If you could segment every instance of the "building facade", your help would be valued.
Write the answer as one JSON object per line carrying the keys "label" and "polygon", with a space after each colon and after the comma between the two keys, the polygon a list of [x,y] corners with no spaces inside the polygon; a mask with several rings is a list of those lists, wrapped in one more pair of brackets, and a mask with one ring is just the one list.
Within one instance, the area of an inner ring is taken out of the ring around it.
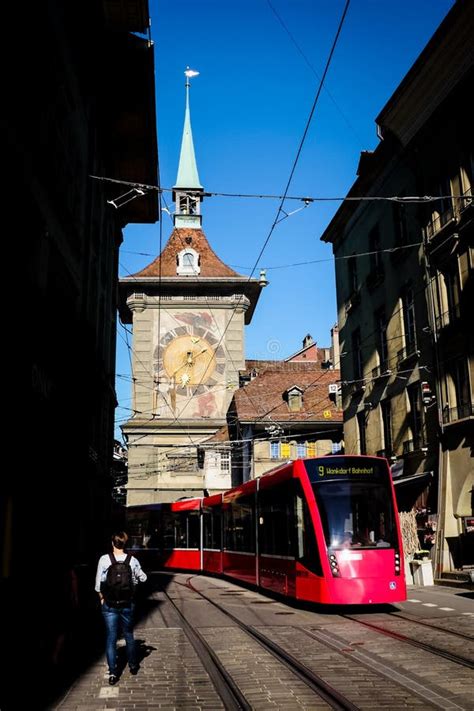
{"label": "building facade", "polygon": [[341,363],[345,445],[347,453],[381,454],[390,458],[400,509],[407,510],[417,506],[421,535],[424,522],[437,531],[436,574],[474,562],[464,530],[464,519],[472,514],[471,492],[474,482],[474,420],[473,415],[474,351],[467,304],[472,303],[473,245],[472,190],[473,144],[468,105],[473,85],[472,37],[474,8],[469,2],[456,3],[376,120],[381,141],[374,152],[362,152],[356,181],[349,192],[349,197],[389,197],[393,199],[343,203],[321,238],[332,243],[336,261],[336,277],[341,348]]}
{"label": "building facade", "polygon": [[180,497],[201,495],[204,487],[203,475],[197,460],[198,443],[217,432],[225,423],[227,410],[233,392],[238,386],[238,373],[244,366],[244,326],[250,322],[262,287],[258,280],[241,276],[222,262],[212,249],[202,229],[201,205],[204,192],[199,180],[190,121],[189,96],[190,81],[187,76],[185,117],[177,180],[173,194],[175,204],[174,229],[162,253],[149,265],[133,276],[122,279],[120,284],[121,314],[124,322],[133,324],[133,416],[122,428],[128,442],[129,457],[127,501],[130,505],[149,502],[174,501]]}
{"label": "building facade", "polygon": [[[46,690],[55,629],[49,618],[64,605],[61,573],[74,565],[87,578],[79,596],[80,606],[88,596],[89,575],[110,534],[114,411],[116,404],[114,384],[118,261],[123,226],[129,222],[154,222],[158,218],[156,195],[146,195],[118,210],[106,202],[124,190],[95,179],[91,175],[156,184],[158,163],[155,120],[154,51],[150,42],[134,33],[146,33],[149,23],[147,0],[126,0],[122,3],[94,0],[83,5],[53,1],[28,7],[9,6],[2,49],[9,54],[3,85],[7,101],[2,114],[4,172],[8,177],[2,189],[3,200],[15,222],[15,233],[10,241],[21,269],[24,312],[16,327],[10,369],[26,354],[26,372],[32,374],[25,398],[14,397],[14,421],[23,423],[12,453],[31,453],[35,466],[22,462],[4,473],[0,504],[2,591],[9,592],[8,617],[15,621],[14,639],[24,639],[20,632],[21,616],[13,613],[32,579],[45,579],[37,604],[44,613],[28,620],[28,631],[40,651],[31,678],[31,689]],[[36,555],[25,568],[25,539],[54,550],[54,572],[45,576],[44,560]],[[29,577],[27,587],[23,578],[27,568]],[[32,705],[41,704],[38,695]]]}

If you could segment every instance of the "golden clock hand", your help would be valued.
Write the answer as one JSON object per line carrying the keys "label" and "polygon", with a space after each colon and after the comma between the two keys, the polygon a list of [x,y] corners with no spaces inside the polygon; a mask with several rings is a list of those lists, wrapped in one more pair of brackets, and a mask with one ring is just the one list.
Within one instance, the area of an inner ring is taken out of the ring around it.
{"label": "golden clock hand", "polygon": [[213,353],[213,351],[211,349],[207,348],[203,349],[203,350],[196,354],[196,358],[204,353],[209,353],[211,356]]}

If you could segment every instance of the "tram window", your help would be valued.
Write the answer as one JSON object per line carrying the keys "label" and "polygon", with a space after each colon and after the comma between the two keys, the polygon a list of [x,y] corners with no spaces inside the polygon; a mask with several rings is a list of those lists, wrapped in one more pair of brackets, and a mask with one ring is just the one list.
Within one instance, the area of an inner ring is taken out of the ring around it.
{"label": "tram window", "polygon": [[322,566],[307,502],[299,480],[294,480],[268,490],[259,490],[259,550],[262,554],[294,557],[309,570],[318,575],[322,575]]}
{"label": "tram window", "polygon": [[262,554],[294,557],[296,544],[295,525],[295,502],[292,485],[292,481],[271,489],[259,492],[259,549]]}
{"label": "tram window", "polygon": [[246,496],[238,499],[227,505],[224,510],[225,532],[225,548],[230,551],[247,552],[255,553],[255,540],[254,519],[255,513],[254,496]]}
{"label": "tram window", "polygon": [[149,548],[159,548],[159,513],[155,511],[142,510],[144,511],[131,511],[127,512],[127,529],[129,536],[128,543],[128,547],[132,549]]}
{"label": "tram window", "polygon": [[323,576],[320,554],[316,539],[314,528],[311,518],[308,503],[305,494],[303,493],[300,481],[295,481],[295,499],[296,521],[298,546],[297,551],[297,558],[302,565],[319,576]]}
{"label": "tram window", "polygon": [[204,509],[203,514],[203,532],[204,548],[216,550],[221,550],[221,513],[220,508],[213,507],[209,509]]}
{"label": "tram window", "polygon": [[199,511],[188,511],[176,512],[166,511],[163,516],[163,543],[165,549],[180,548],[199,548]]}

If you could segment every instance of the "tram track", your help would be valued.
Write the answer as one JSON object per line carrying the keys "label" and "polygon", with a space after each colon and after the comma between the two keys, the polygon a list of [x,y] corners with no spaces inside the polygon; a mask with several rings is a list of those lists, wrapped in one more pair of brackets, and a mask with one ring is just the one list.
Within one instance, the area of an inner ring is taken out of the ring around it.
{"label": "tram track", "polygon": [[244,623],[218,603],[193,586],[190,577],[186,581],[186,586],[217,609],[229,619],[241,630],[254,640],[288,670],[296,676],[318,696],[332,708],[338,711],[360,711],[358,707],[304,664],[254,627]]}
{"label": "tram track", "polygon": [[[386,663],[372,654],[368,654],[359,648],[359,643],[344,641],[325,630],[291,626],[291,630],[297,634],[304,634],[345,657],[364,666],[380,677],[384,677],[425,702],[426,707],[432,707],[448,711],[460,711],[469,708],[459,704],[441,688],[435,690],[432,686],[427,686],[422,680],[398,667]],[[193,586],[190,577],[185,582],[188,588],[206,600],[228,617],[239,627],[270,651],[301,679],[310,684],[311,688],[334,708],[360,709],[351,701],[343,696],[305,664],[257,629],[242,622],[233,614]],[[472,661],[447,653],[437,655],[472,668]],[[434,653],[442,651],[426,645],[425,650]],[[321,687],[333,697],[322,696]],[[344,619],[359,622],[356,618],[352,620],[350,616],[340,615]],[[315,681],[318,688],[313,687]]]}
{"label": "tram track", "polygon": [[474,636],[457,631],[424,621],[423,621],[406,616],[401,613],[397,613],[391,612],[389,617],[401,619],[407,622],[412,623],[429,628],[430,629],[455,636],[462,639],[465,639],[471,642],[474,642]]}
{"label": "tram track", "polygon": [[188,621],[186,617],[163,586],[161,592],[172,606],[179,617],[184,633],[195,650],[202,662],[204,667],[212,681],[216,690],[222,701],[225,709],[232,711],[252,711],[252,706],[248,703],[233,679],[205,639]]}
{"label": "tram track", "polygon": [[[401,633],[386,628],[380,625],[345,614],[341,614],[342,618],[362,625],[368,628],[393,639],[418,648],[435,655],[446,659],[452,662],[470,669],[474,669],[474,662],[466,657],[453,653],[447,650],[436,647],[429,643],[416,640]],[[433,628],[431,625],[425,625]],[[406,621],[412,622],[410,619]]]}

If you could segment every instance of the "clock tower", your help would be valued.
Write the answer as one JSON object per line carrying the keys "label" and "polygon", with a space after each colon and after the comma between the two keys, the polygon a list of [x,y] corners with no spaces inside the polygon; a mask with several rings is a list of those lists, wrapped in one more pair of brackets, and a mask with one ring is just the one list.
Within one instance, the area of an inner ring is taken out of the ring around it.
{"label": "clock tower", "polygon": [[239,371],[245,368],[244,326],[250,323],[262,287],[266,282],[240,275],[222,262],[212,249],[202,229],[201,208],[204,196],[197,169],[191,126],[189,98],[190,80],[197,73],[187,69],[185,86],[186,96],[184,125],[177,179],[173,189],[175,212],[173,216],[174,228],[161,254],[138,273],[120,280],[119,289],[121,318],[124,323],[132,324],[133,415],[122,428],[129,446],[128,504],[168,502],[187,496],[200,496],[203,492],[203,475],[198,466],[197,446],[225,425],[227,409],[239,381]]}

